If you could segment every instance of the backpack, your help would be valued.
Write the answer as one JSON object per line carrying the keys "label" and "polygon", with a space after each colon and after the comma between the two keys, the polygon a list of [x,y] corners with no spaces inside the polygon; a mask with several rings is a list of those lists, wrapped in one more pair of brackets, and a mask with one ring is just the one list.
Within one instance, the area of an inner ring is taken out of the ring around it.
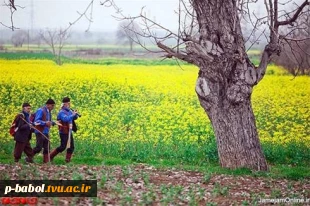
{"label": "backpack", "polygon": [[22,113],[20,113],[16,115],[13,121],[9,130],[10,135],[14,137],[14,136],[18,129],[17,124],[16,126],[17,121],[21,115],[24,117],[24,114]]}
{"label": "backpack", "polygon": [[[29,120],[31,124],[35,124],[34,123],[36,116],[36,112],[32,113],[29,117]],[[44,122],[46,119],[46,113],[43,106],[42,108],[41,106],[41,108],[43,112],[43,115],[42,118]]]}
{"label": "backpack", "polygon": [[36,115],[36,111],[35,113],[32,113],[29,118],[30,123],[33,124],[34,124],[35,119]]}

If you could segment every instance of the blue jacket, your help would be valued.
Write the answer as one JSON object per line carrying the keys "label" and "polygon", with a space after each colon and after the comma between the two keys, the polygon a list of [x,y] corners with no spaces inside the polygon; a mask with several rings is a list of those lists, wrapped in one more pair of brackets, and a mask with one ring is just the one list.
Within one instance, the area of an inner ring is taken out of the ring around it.
{"label": "blue jacket", "polygon": [[77,114],[73,115],[73,111],[71,109],[64,107],[62,107],[57,116],[57,120],[63,125],[63,127],[59,127],[59,133],[62,134],[68,134],[69,129],[69,125],[72,124],[73,120],[76,120],[78,118]]}
{"label": "blue jacket", "polygon": [[[36,112],[34,121],[34,125],[35,125],[37,129],[39,127],[44,128],[42,133],[44,134],[48,134],[50,129],[50,127],[46,126],[46,121],[51,121],[53,126],[56,123],[52,122],[52,117],[50,112],[46,106],[42,107],[44,108],[39,108]],[[44,114],[45,112],[46,117],[44,121],[43,119]],[[35,133],[39,133],[36,129],[35,132]]]}

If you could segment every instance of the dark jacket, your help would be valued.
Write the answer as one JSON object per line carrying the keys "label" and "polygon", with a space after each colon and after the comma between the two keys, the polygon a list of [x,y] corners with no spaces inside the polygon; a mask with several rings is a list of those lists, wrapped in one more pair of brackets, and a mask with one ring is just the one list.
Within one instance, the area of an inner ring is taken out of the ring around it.
{"label": "dark jacket", "polygon": [[21,114],[18,115],[18,119],[16,120],[16,124],[18,128],[14,136],[14,140],[20,142],[26,142],[30,140],[32,132],[30,126],[23,120],[26,120],[29,124],[29,114],[22,111],[23,115]]}

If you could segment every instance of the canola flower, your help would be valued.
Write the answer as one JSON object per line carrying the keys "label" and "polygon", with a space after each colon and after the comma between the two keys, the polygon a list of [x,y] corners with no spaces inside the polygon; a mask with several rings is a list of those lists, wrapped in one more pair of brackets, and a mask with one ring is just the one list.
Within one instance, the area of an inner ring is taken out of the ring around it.
{"label": "canola flower", "polygon": [[[73,108],[77,108],[83,116],[78,121],[79,130],[75,141],[85,140],[107,145],[119,141],[124,147],[119,149],[124,151],[126,142],[147,142],[155,145],[160,142],[171,144],[181,141],[187,144],[197,144],[201,141],[207,141],[215,136],[211,124],[199,103],[194,88],[198,70],[193,66],[147,66],[125,65],[102,65],[66,64],[60,67],[47,60],[0,60],[0,110],[2,114],[0,118],[0,135],[2,144],[12,140],[7,131],[14,116],[20,109],[21,104],[26,101],[30,102],[34,111],[43,105],[48,98],[54,98],[57,104],[53,114],[55,119],[63,96],[67,96],[71,98]],[[310,112],[310,78],[305,76],[294,78],[278,71],[277,68],[273,68],[278,75],[267,75],[260,84],[255,87],[252,97],[252,102],[261,141],[282,145],[292,141],[303,143],[310,148],[309,120]],[[58,144],[57,128],[52,128],[51,133],[51,140],[53,144]]]}

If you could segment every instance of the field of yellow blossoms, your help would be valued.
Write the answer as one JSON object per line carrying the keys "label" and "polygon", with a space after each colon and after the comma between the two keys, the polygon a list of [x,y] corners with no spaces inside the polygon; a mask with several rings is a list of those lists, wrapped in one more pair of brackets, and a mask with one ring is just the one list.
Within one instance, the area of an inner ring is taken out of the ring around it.
{"label": "field of yellow blossoms", "polygon": [[[74,64],[66,64],[60,67],[50,60],[0,60],[0,140],[2,147],[6,148],[1,152],[11,155],[14,142],[8,132],[11,123],[14,117],[20,110],[23,102],[29,102],[32,106],[33,112],[44,104],[48,98],[53,98],[56,102],[56,107],[52,114],[55,121],[63,96],[71,97],[72,108],[77,109],[82,116],[77,122],[79,131],[75,134],[77,156],[92,157],[96,156],[101,157],[108,156],[125,158],[137,161],[145,161],[151,159],[176,159],[182,162],[196,163],[217,160],[216,146],[212,129],[210,122],[199,104],[194,88],[198,70],[193,66],[183,65],[182,67],[176,66],[108,65]],[[266,75],[260,84],[255,87],[252,98],[252,102],[261,141],[268,161],[278,163],[283,163],[287,162],[296,164],[310,160],[310,78],[305,76],[295,77],[289,76],[274,66],[270,66]],[[53,148],[59,144],[58,130],[55,126],[51,131],[51,143]],[[35,144],[35,137],[30,143]]]}

